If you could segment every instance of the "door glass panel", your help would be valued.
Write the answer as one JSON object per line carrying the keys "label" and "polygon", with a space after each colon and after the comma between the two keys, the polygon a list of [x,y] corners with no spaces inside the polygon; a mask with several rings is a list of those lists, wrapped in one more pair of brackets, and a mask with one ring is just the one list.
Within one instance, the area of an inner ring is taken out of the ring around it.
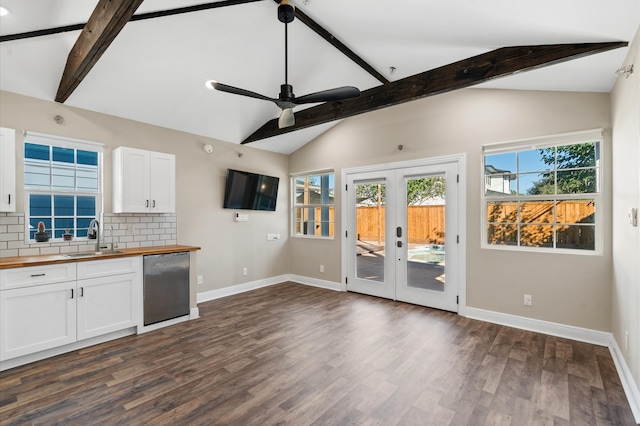
{"label": "door glass panel", "polygon": [[407,283],[409,287],[426,289],[444,292],[445,278],[445,181],[444,175],[432,176],[407,179]]}
{"label": "door glass panel", "polygon": [[385,274],[385,200],[386,188],[384,182],[376,183],[367,182],[355,184],[356,209],[356,278],[384,282]]}

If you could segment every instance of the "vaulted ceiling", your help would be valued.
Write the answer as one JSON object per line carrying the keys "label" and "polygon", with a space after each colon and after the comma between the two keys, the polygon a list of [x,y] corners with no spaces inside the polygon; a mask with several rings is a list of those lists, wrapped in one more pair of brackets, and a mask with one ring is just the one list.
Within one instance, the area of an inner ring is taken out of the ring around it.
{"label": "vaulted ceiling", "polygon": [[[626,43],[632,39],[640,23],[640,3],[636,0],[542,0],[532,5],[510,0],[449,2],[398,0],[391,2],[364,0],[292,0],[298,16],[289,26],[289,80],[297,96],[345,85],[358,87],[363,94],[357,99],[296,108],[296,127],[280,130],[276,126],[279,108],[273,103],[206,89],[204,82],[211,79],[276,98],[284,81],[284,26],[277,18],[277,3],[272,0],[231,0],[212,2],[190,0],[100,1],[75,0],[0,0],[10,13],[0,18],[0,89],[112,115],[236,143],[251,142],[252,146],[289,154],[346,117],[463,87],[505,89],[609,92],[627,53]],[[88,20],[91,32],[81,31]]]}

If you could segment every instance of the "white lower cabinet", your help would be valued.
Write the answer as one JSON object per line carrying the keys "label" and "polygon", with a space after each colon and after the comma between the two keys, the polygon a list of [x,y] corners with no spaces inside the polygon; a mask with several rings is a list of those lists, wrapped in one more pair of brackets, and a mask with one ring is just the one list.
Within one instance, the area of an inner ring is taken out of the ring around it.
{"label": "white lower cabinet", "polygon": [[76,283],[73,281],[0,291],[0,360],[10,359],[71,343],[76,342],[76,307],[75,291]]}
{"label": "white lower cabinet", "polygon": [[[0,270],[0,323],[0,361],[11,359],[136,326],[138,322],[139,311],[137,302],[138,288],[141,283],[141,257],[122,258],[82,262],[65,266],[70,272],[66,277],[59,272],[60,266],[23,268]],[[36,279],[17,285],[19,276],[58,276],[60,281],[73,277],[73,281],[39,284]]]}
{"label": "white lower cabinet", "polygon": [[78,281],[77,318],[77,339],[81,340],[132,327],[137,326],[136,307],[136,286],[137,274],[126,274],[115,276],[109,276]]}

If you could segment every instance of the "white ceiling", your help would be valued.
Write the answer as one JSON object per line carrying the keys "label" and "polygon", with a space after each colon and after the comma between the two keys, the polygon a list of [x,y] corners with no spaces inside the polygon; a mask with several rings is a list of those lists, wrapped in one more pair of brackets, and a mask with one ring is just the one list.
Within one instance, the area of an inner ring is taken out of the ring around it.
{"label": "white ceiling", "polygon": [[[280,111],[274,103],[208,90],[203,84],[210,79],[277,98],[284,76],[284,26],[277,18],[277,4],[271,0],[262,0],[258,2],[128,23],[99,61],[64,104],[235,143],[239,143],[269,120],[278,116]],[[305,0],[294,0],[293,3],[391,81],[505,46],[589,42],[631,41],[640,24],[640,0],[540,0],[534,4],[509,0],[439,2],[432,0]],[[0,89],[48,100],[54,100],[67,57],[81,31],[0,43]],[[289,27],[289,82],[298,96],[343,85],[352,85],[364,90],[377,86],[379,82],[296,19]],[[609,92],[629,48],[622,48],[545,68],[495,80],[477,87],[501,89],[551,90]],[[0,18],[0,34],[5,35],[86,22],[98,1],[83,0],[0,0],[12,13]],[[289,154],[332,126],[334,122],[255,142],[251,146]],[[136,14],[206,3],[202,0],[145,0]],[[395,74],[388,73],[391,66],[396,68]]]}

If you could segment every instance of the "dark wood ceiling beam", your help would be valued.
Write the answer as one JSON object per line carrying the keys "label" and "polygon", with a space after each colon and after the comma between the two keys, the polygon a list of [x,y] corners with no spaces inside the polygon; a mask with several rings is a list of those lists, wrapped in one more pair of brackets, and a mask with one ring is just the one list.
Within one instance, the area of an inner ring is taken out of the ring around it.
{"label": "dark wood ceiling beam", "polygon": [[[133,15],[129,21],[138,21],[200,11],[217,8],[261,1],[262,0],[225,0],[200,4],[189,6],[164,10],[149,12]],[[87,23],[80,23],[63,26],[25,32],[0,36],[0,42],[12,41],[62,33],[72,31],[82,30]]]}
{"label": "dark wood ceiling beam", "polygon": [[97,5],[70,52],[68,56],[64,71],[58,89],[55,100],[62,103],[66,100],[89,72],[132,16],[143,0],[99,0]]}
{"label": "dark wood ceiling beam", "polygon": [[426,97],[475,85],[497,78],[514,74],[523,71],[531,70],[627,46],[628,42],[606,42],[600,43],[566,44],[505,47],[402,79],[387,85],[378,86],[362,92],[360,97],[337,102],[328,102],[295,113],[296,125],[278,130],[277,119],[270,120],[241,143],[244,144],[352,116]]}

